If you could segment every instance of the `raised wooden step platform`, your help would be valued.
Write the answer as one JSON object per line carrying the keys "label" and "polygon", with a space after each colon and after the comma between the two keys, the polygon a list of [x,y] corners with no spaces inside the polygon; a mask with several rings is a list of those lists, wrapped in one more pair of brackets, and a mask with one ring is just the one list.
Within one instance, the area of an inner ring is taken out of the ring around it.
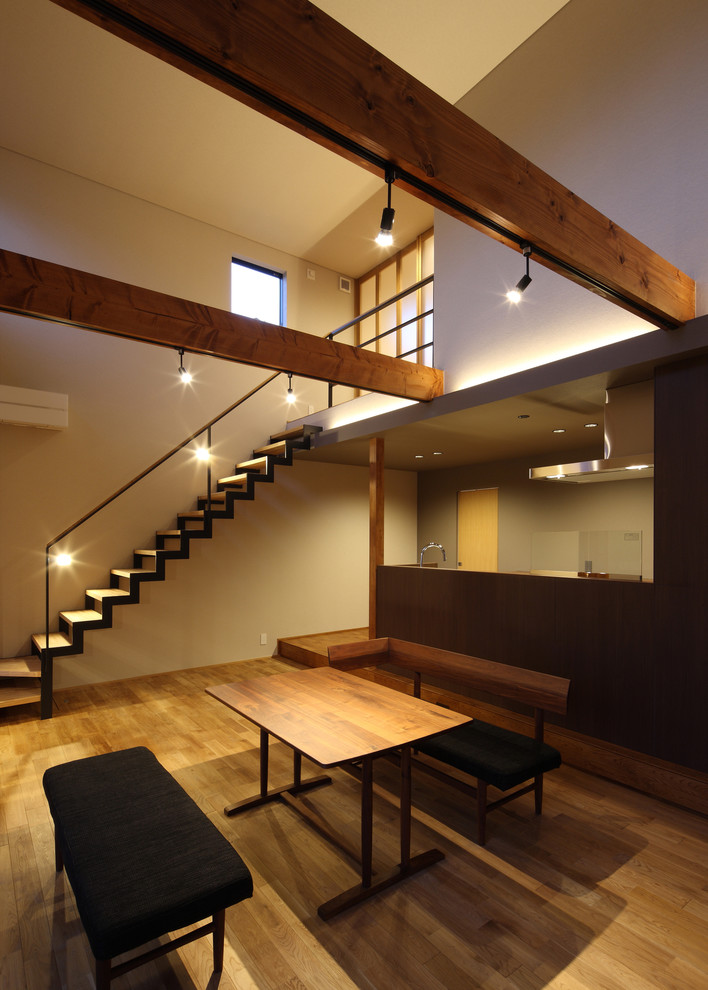
{"label": "raised wooden step platform", "polygon": [[276,649],[273,656],[297,662],[310,667],[326,666],[328,662],[328,646],[368,640],[368,628],[364,627],[330,632],[278,639]]}

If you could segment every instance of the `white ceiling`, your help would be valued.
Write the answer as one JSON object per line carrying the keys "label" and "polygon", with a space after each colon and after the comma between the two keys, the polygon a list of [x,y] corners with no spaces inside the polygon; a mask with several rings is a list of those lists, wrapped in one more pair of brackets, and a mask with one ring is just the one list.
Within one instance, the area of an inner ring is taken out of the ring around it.
{"label": "white ceiling", "polygon": [[526,457],[533,459],[526,466],[540,466],[567,460],[566,451],[592,451],[591,457],[603,457],[605,389],[615,383],[610,374],[596,374],[581,380],[524,393],[386,429],[384,416],[370,431],[349,439],[338,437],[336,443],[317,446],[306,454],[308,460],[364,465],[369,464],[369,439],[375,436],[384,439],[386,467],[394,469],[420,471],[437,470],[495,461],[505,461]]}
{"label": "white ceiling", "polygon": [[[0,0],[0,146],[356,278],[381,260],[381,250],[371,242],[386,198],[382,182],[375,176],[46,0]],[[403,0],[321,0],[320,7],[449,101],[455,102],[559,9],[567,0]],[[395,194],[397,244],[405,244],[433,223],[433,209],[399,190]]]}

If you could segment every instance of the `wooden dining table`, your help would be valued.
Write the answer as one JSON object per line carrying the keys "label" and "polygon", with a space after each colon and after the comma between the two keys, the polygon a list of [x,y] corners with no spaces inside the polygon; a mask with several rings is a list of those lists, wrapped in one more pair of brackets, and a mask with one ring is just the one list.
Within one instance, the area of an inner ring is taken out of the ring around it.
{"label": "wooden dining table", "polygon": [[[280,799],[301,813],[310,823],[361,864],[361,883],[318,906],[318,915],[326,920],[445,857],[439,849],[430,849],[411,857],[411,747],[421,739],[470,721],[468,717],[421,700],[369,680],[325,666],[250,679],[207,688],[208,693],[260,728],[260,793],[224,808],[228,816]],[[360,847],[333,833],[324,817],[300,798],[301,794],[332,782],[329,775],[302,778],[302,755],[324,769],[350,765],[360,769],[361,787],[361,832]],[[384,875],[374,875],[372,868],[373,840],[373,759],[390,753],[398,754],[400,767],[400,862]],[[284,786],[269,788],[268,746],[271,735],[293,749],[293,777]]]}

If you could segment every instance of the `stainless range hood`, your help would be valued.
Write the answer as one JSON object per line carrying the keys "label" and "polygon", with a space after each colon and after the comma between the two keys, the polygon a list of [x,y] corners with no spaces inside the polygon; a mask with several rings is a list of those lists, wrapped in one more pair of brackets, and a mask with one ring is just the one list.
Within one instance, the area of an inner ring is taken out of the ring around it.
{"label": "stainless range hood", "polygon": [[654,473],[653,436],[653,415],[654,393],[653,380],[607,390],[604,411],[604,459],[593,460],[531,468],[528,473],[531,480],[543,480],[577,484],[645,478],[652,478]]}

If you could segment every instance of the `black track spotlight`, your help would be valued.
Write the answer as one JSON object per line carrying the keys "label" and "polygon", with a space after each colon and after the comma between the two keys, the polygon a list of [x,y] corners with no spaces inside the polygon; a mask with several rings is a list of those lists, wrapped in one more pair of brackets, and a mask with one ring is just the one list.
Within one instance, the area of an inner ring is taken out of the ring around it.
{"label": "black track spotlight", "polygon": [[515,287],[507,292],[507,299],[514,303],[518,303],[521,299],[522,295],[532,280],[529,273],[529,263],[531,252],[531,246],[525,243],[521,245],[522,253],[526,260],[526,272],[518,282]]}
{"label": "black track spotlight", "polygon": [[288,373],[288,387],[286,396],[286,400],[288,404],[295,404],[296,398],[292,386],[292,373]]}
{"label": "black track spotlight", "polygon": [[180,363],[179,364],[178,373],[182,382],[186,384],[192,381],[192,375],[184,368],[183,364],[184,352],[185,354],[183,347],[178,349]]}
{"label": "black track spotlight", "polygon": [[392,228],[395,216],[395,211],[391,206],[391,188],[396,177],[395,168],[387,167],[385,174],[385,178],[388,188],[388,197],[387,206],[383,208],[379,232],[376,238],[376,243],[384,247],[390,246],[393,242]]}

